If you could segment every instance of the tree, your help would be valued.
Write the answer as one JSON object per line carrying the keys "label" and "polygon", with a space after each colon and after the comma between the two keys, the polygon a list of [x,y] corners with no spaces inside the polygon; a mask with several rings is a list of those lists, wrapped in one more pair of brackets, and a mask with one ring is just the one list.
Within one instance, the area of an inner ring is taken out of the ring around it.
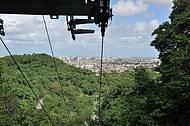
{"label": "tree", "polygon": [[153,46],[160,52],[159,57],[162,62],[159,71],[161,73],[161,77],[162,87],[160,92],[165,98],[163,101],[161,113],[162,116],[158,119],[162,125],[171,125],[178,126],[180,125],[185,126],[190,124],[190,105],[189,107],[190,101],[190,92],[189,94],[190,88],[190,47],[190,0],[174,0],[173,10],[170,16],[170,22],[166,22],[159,26],[153,33],[156,37],[151,44]]}
{"label": "tree", "polygon": [[107,86],[103,87],[105,88],[103,102],[102,106],[103,114],[103,125],[108,126],[125,126],[123,125],[130,126],[138,125],[143,126],[152,126],[152,125],[156,126],[156,124],[153,119],[151,115],[156,103],[157,97],[157,90],[156,83],[159,77],[159,73],[157,73],[151,69],[143,68],[139,67],[141,68],[136,68],[134,72],[128,72],[117,74],[113,74],[109,76],[107,76]]}
{"label": "tree", "polygon": [[[43,99],[43,105],[52,120],[56,126],[63,126],[61,125],[69,126],[74,125],[81,126],[85,126],[84,122],[90,122],[90,118],[94,109],[93,101],[94,97],[92,93],[87,93],[94,91],[96,84],[93,78],[95,79],[95,75],[89,71],[80,69],[66,64],[62,61],[57,58],[56,61],[60,78],[60,82],[62,86],[64,94],[64,99],[62,96],[59,83],[56,78],[54,70],[54,66],[52,64],[52,57],[45,54],[38,54],[26,55],[26,54],[22,56],[18,55],[14,55],[14,57],[20,66],[22,70],[26,76],[32,87],[37,96],[41,99]],[[51,125],[46,116],[44,115],[43,110],[37,110],[36,107],[38,105],[38,101],[36,99],[12,60],[11,57],[4,57],[0,59],[0,121],[0,125],[4,126],[31,125],[43,126],[47,126]],[[84,84],[82,88],[80,84]],[[86,95],[84,90],[87,91]]]}
{"label": "tree", "polygon": [[0,84],[4,83],[3,82],[3,79],[2,74],[3,76],[3,71],[1,63],[1,58],[0,60]]}

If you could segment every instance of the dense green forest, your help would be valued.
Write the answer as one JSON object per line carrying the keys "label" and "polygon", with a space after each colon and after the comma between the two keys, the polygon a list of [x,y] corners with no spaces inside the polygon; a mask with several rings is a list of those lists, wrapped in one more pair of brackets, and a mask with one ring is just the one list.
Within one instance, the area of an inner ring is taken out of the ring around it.
{"label": "dense green forest", "polygon": [[[61,94],[60,86],[57,80],[56,74],[54,71],[54,66],[52,62],[52,57],[45,54],[34,54],[32,55],[25,55],[21,56],[17,55],[14,56],[21,68],[24,72],[27,78],[31,84],[38,97],[43,100],[43,104],[45,108],[55,124],[59,126],[64,125],[83,126],[85,122],[89,123],[92,113],[94,110],[94,94],[96,90],[97,79],[92,72],[85,70],[80,69],[67,65],[60,60],[57,59],[56,62],[57,63],[60,81],[64,91],[65,102]],[[50,125],[50,123],[45,115],[42,110],[37,110],[36,107],[38,103],[36,99],[28,86],[12,60],[11,57],[5,57],[0,59],[0,98],[0,126],[25,125],[32,125],[36,126],[38,125],[45,126]]]}
{"label": "dense green forest", "polygon": [[[98,79],[95,74],[87,70],[80,69],[66,64],[63,61],[56,59],[56,63],[57,63],[60,81],[64,91],[65,101],[62,96],[61,89],[54,70],[54,65],[52,62],[52,57],[45,54],[29,54],[27,55],[14,55],[14,57],[19,64],[33,88],[39,98],[43,100],[44,107],[50,116],[56,126],[60,126],[64,125],[69,126],[85,126],[85,124],[94,126],[97,124],[97,120],[92,120],[92,116],[97,113],[95,102],[97,102],[98,84]],[[103,101],[102,105],[103,113],[103,120],[104,125],[127,125],[130,120],[134,118],[135,114],[144,102],[145,98],[144,94],[148,95],[156,87],[155,83],[161,75],[159,73],[147,68],[139,68],[134,71],[131,71],[118,74],[105,74],[103,77],[103,88],[102,92],[103,96]],[[38,110],[37,108],[38,102],[37,100],[23,78],[18,69],[10,57],[4,57],[0,59],[0,98],[0,125],[6,126],[19,125],[38,125],[40,126],[51,125],[42,109]],[[130,97],[129,101],[125,98],[126,94]],[[125,106],[130,103],[132,106]],[[120,117],[125,113],[124,118]],[[152,99],[155,97],[152,94]]]}
{"label": "dense green forest", "polygon": [[[137,68],[133,71],[127,71],[122,73],[104,74],[103,79],[101,110],[102,110],[101,126],[190,126],[190,0],[174,0],[173,10],[170,16],[170,21],[162,23],[153,33],[155,39],[151,42],[151,46],[155,47],[159,52],[159,58],[162,62],[159,68],[151,69],[141,67]],[[44,54],[34,54],[30,55],[14,55],[24,73],[29,80],[38,97],[43,100],[43,104],[53,122],[57,126],[83,126],[88,125],[95,126],[98,124],[90,118],[97,112],[95,104],[98,91],[98,79],[95,74],[87,70],[80,69],[66,64],[60,60],[56,59],[61,86],[63,87],[65,100],[63,99],[60,86],[54,68],[51,56]],[[0,61],[0,125],[5,126],[18,126],[22,125],[27,126],[44,126],[51,125],[44,113],[41,109],[36,108],[38,103],[30,89],[19,72],[18,69],[10,57],[2,57]]]}
{"label": "dense green forest", "polygon": [[133,75],[129,74],[123,76],[119,75],[114,79],[109,81],[110,85],[109,88],[105,88],[106,91],[102,105],[103,115],[103,119],[102,121],[104,126],[190,126],[190,0],[174,0],[173,10],[170,16],[170,21],[165,22],[156,29],[155,30],[152,35],[156,38],[151,42],[151,46],[154,46],[159,52],[159,58],[162,62],[159,68],[156,69],[155,72],[147,70],[142,68],[137,69]]}

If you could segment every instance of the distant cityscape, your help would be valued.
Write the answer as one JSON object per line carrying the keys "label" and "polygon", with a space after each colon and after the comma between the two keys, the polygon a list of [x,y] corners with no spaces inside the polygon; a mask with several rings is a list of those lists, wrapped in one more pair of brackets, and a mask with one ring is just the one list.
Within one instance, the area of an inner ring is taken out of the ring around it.
{"label": "distant cityscape", "polygon": [[[103,71],[107,73],[111,73],[115,72],[120,73],[129,70],[133,70],[133,69],[138,67],[141,66],[150,68],[154,68],[160,65],[161,61],[158,58],[154,57],[104,57],[103,60]],[[77,67],[90,70],[93,72],[97,72],[99,71],[100,63],[100,58],[98,57],[80,57],[74,56],[76,57],[60,57],[58,58],[62,60],[66,63],[74,66]]]}

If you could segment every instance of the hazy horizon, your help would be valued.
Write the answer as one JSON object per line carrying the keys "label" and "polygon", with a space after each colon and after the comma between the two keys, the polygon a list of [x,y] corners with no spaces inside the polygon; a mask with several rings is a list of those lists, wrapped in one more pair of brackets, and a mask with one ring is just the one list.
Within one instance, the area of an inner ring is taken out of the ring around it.
{"label": "hazy horizon", "polygon": [[[138,57],[142,58],[140,57],[145,58],[158,58],[158,56],[104,56],[104,58],[110,57],[117,58],[130,58],[137,57],[138,59]],[[60,57],[101,57],[97,55],[98,56],[94,55],[92,56],[80,55],[69,55],[71,56],[67,55],[56,55],[55,57],[59,58]],[[17,54],[12,54],[15,55],[25,55],[40,54],[46,54],[52,56],[51,54],[43,53],[44,52],[40,53],[37,53],[33,52],[35,53],[31,53]],[[0,57],[5,57],[10,55],[7,54],[5,55],[0,55]]]}

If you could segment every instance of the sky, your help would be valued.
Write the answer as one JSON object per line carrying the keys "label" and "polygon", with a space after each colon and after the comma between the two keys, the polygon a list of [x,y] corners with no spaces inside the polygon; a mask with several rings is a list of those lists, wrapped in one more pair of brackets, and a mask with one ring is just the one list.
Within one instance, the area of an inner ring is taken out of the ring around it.
{"label": "sky", "polygon": [[[150,46],[151,41],[155,38],[150,35],[156,28],[165,21],[169,21],[168,17],[172,10],[172,0],[111,0],[111,5],[113,9],[113,13],[114,17],[106,31],[105,42],[105,56],[124,57],[158,57],[158,52],[154,48]],[[44,53],[51,54],[46,35],[42,18],[42,16],[16,15],[0,15],[0,18],[4,20],[4,27],[6,35],[5,37],[2,37],[12,53],[15,54],[21,54]],[[77,35],[76,41],[73,41],[70,34],[67,30],[66,24],[65,17],[62,17],[57,20],[51,20],[48,15],[44,18],[46,18],[52,42],[53,49],[56,56],[100,56],[101,38],[100,30],[97,25],[90,26],[88,25],[83,26],[79,26],[79,28],[88,28],[95,29],[95,33],[86,35]],[[2,44],[0,42],[0,56],[8,55]]]}

